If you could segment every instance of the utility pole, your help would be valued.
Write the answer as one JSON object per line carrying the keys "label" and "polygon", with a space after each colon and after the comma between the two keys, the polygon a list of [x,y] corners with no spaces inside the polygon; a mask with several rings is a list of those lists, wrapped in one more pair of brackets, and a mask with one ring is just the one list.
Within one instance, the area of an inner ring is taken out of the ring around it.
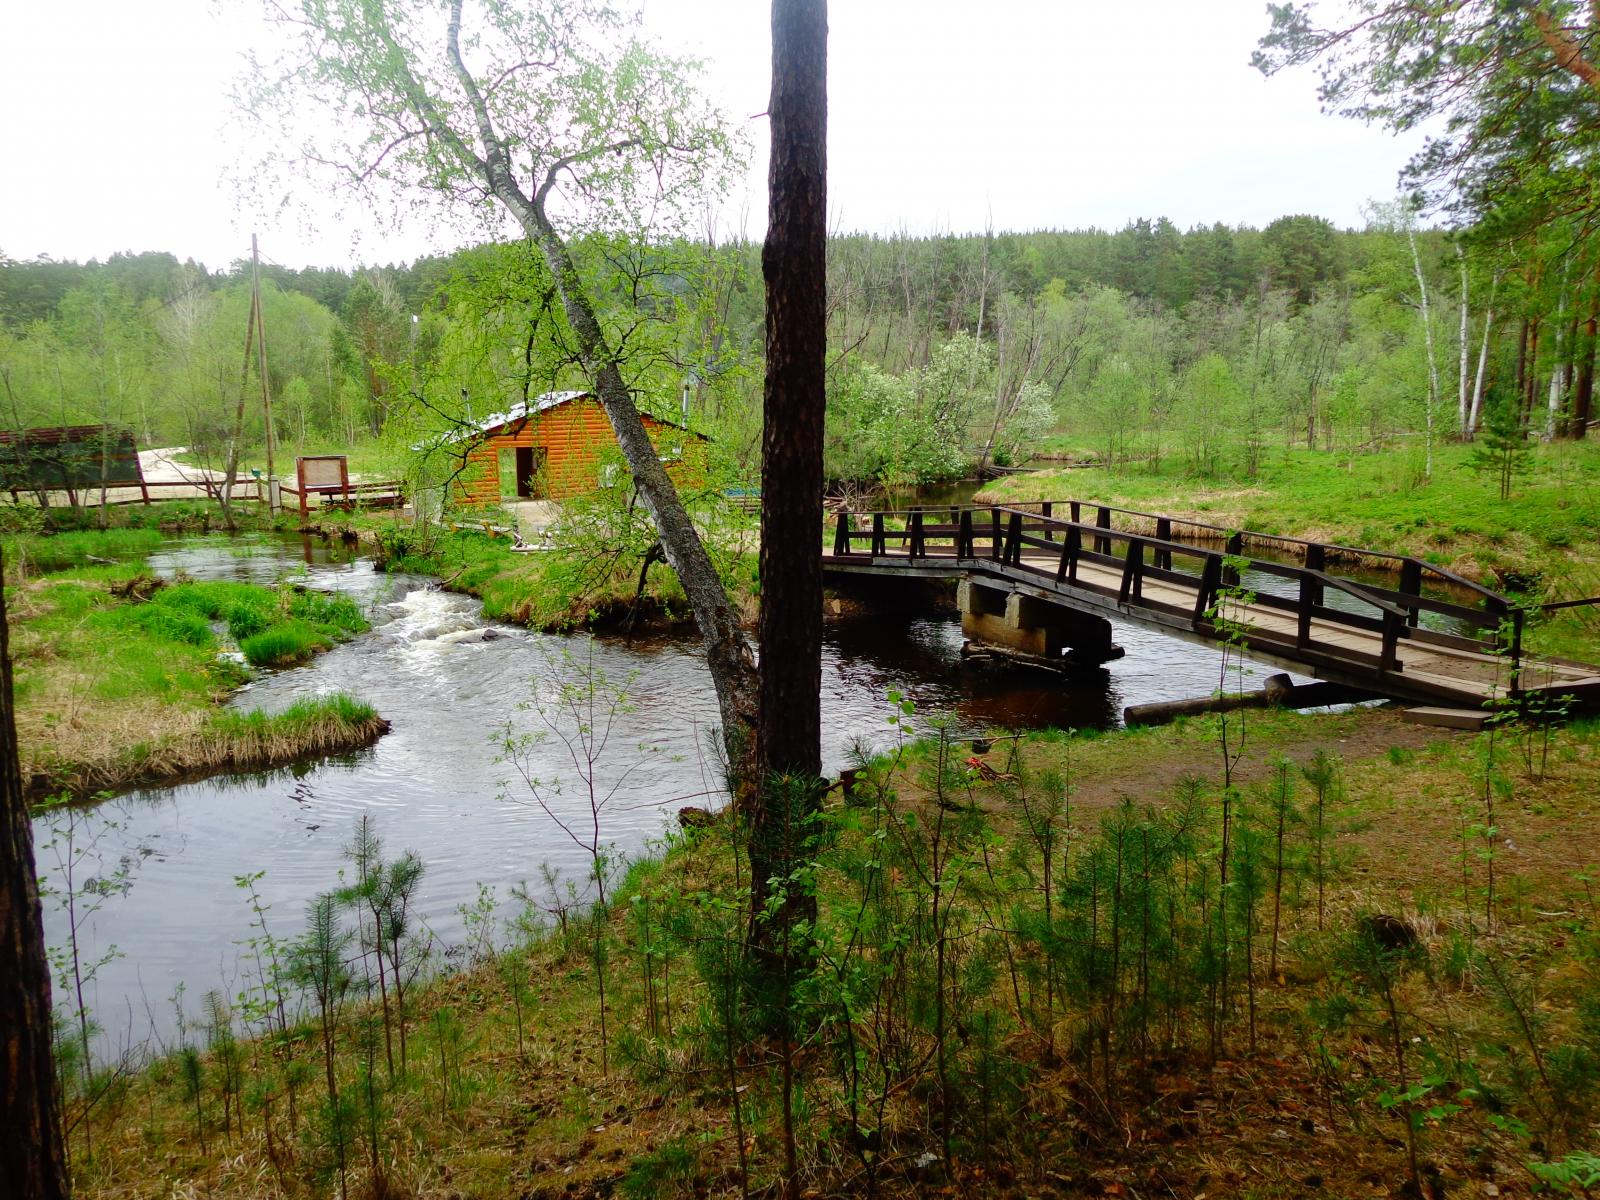
{"label": "utility pole", "polygon": [[264,418],[266,466],[266,477],[269,493],[274,474],[274,438],[271,401],[269,385],[263,310],[261,301],[257,236],[252,233],[252,316],[256,333],[257,351]]}

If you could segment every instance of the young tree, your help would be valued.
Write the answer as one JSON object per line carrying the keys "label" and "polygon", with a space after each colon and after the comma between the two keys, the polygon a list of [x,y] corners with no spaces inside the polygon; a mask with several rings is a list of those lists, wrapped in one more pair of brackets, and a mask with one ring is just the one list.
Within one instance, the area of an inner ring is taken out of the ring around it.
{"label": "young tree", "polygon": [[4,595],[0,587],[0,1180],[14,1200],[66,1200],[69,1194],[59,1115],[59,1100],[51,1050],[50,974],[45,949],[42,913],[37,887],[30,818],[20,778]]}
{"label": "young tree", "polygon": [[254,111],[285,114],[310,102],[337,119],[318,131],[311,157],[363,193],[391,201],[404,188],[481,217],[487,207],[509,216],[546,261],[571,331],[578,360],[609,419],[669,563],[678,574],[702,636],[729,747],[752,747],[757,699],[753,658],[717,572],[643,427],[629,384],[625,349],[606,327],[573,248],[573,239],[597,232],[659,237],[683,217],[684,206],[720,178],[733,153],[730,139],[691,83],[692,63],[662,54],[635,36],[630,21],[599,0],[554,0],[537,6],[450,2],[445,12],[428,0],[304,0],[272,10],[293,45],[288,62],[258,70],[253,87]]}

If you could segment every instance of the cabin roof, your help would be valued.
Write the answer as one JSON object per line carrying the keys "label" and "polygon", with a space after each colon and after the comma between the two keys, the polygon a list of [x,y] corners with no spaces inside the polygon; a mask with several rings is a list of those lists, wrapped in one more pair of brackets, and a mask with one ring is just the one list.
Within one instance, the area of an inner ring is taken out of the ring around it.
{"label": "cabin roof", "polygon": [[550,391],[526,401],[516,403],[504,412],[493,414],[475,424],[471,432],[464,431],[460,436],[474,436],[491,435],[511,423],[590,395],[586,390]]}
{"label": "cabin roof", "polygon": [[[464,425],[413,449],[437,448],[466,441],[476,443],[493,436],[517,422],[583,398],[592,397],[592,392],[584,390],[550,391],[524,402],[517,402],[505,411],[493,414],[479,421]],[[659,424],[682,431],[703,440],[706,436],[652,413],[641,413]]]}

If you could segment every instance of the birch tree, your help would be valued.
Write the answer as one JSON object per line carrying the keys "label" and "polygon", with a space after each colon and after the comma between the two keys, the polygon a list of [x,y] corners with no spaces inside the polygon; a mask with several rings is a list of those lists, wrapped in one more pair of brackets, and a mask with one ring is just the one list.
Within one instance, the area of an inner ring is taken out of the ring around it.
{"label": "birch tree", "polygon": [[[558,0],[532,5],[417,0],[267,0],[267,12],[288,43],[280,60],[258,63],[246,90],[247,107],[260,117],[276,117],[301,141],[305,163],[389,210],[418,206],[455,218],[476,218],[497,232],[508,219],[548,265],[589,387],[605,410],[666,557],[682,584],[704,643],[728,744],[750,750],[756,718],[756,678],[752,654],[715,568],[644,429],[629,382],[626,346],[607,326],[575,247],[588,234],[657,239],[687,228],[692,209],[730,172],[736,148],[718,116],[693,86],[695,63],[663,54],[640,37],[636,21],[595,0]],[[309,107],[321,120],[307,132],[295,123]]]}

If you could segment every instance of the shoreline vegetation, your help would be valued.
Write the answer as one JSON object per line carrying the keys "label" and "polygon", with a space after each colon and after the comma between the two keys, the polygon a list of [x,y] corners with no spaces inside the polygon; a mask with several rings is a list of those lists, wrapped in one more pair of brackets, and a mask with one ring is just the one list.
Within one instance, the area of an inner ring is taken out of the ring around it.
{"label": "shoreline vegetation", "polygon": [[[1495,740],[1409,726],[1382,712],[1252,714],[1230,785],[1223,785],[1217,716],[1106,734],[1039,733],[995,745],[981,772],[934,718],[905,712],[902,747],[863,766],[852,794],[831,796],[805,880],[820,900],[817,961],[794,989],[807,1033],[793,1045],[746,1028],[726,1004],[743,945],[740,833],[727,813],[631,863],[601,861],[612,900],[594,908],[556,881],[515,897],[484,887],[460,945],[429,967],[419,927],[386,945],[363,914],[395,902],[346,884],[298,935],[288,914],[263,915],[234,1001],[216,993],[177,1044],[66,1086],[78,1195],[156,1198],[178,1189],[269,1197],[515,1197],[866,1194],[1321,1196],[1482,1194],[1519,1197],[1593,1167],[1582,1129],[1600,1105],[1600,1030],[1592,1025],[1600,946],[1587,827],[1600,779],[1600,729],[1584,723],[1531,742],[1508,728]],[[410,855],[385,860],[376,828],[351,831],[361,877],[382,880]],[[1485,770],[1497,779],[1493,832],[1481,828]],[[1231,838],[1232,884],[1218,892],[1219,839]],[[800,1145],[799,1180],[785,1181],[785,1138]],[[316,973],[326,946],[338,945],[337,972]],[[945,885],[936,894],[918,872],[937,864]]]}
{"label": "shoreline vegetation", "polygon": [[5,548],[21,769],[26,793],[33,802],[62,793],[81,800],[103,792],[191,781],[221,772],[282,767],[315,756],[353,752],[372,745],[390,726],[368,704],[343,694],[302,700],[281,713],[242,712],[221,706],[256,669],[293,667],[370,627],[350,598],[305,590],[220,581],[164,580],[149,574],[143,560],[163,542],[161,529],[115,528],[50,536],[8,535]]}

